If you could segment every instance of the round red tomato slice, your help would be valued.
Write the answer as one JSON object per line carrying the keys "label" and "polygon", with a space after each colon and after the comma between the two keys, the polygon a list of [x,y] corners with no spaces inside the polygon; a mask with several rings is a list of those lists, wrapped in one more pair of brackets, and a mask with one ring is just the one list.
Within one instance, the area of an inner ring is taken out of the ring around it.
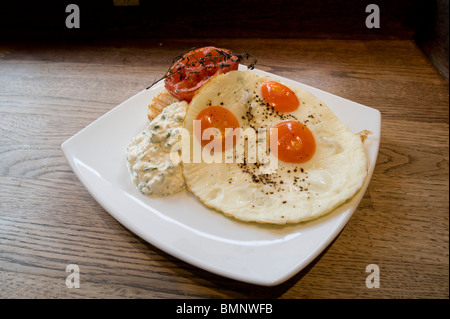
{"label": "round red tomato slice", "polygon": [[233,70],[237,70],[239,65],[239,57],[235,55],[229,50],[210,46],[189,51],[171,66],[165,78],[165,87],[169,92],[180,100],[184,100],[190,102],[195,93],[208,79],[217,74],[226,73]]}

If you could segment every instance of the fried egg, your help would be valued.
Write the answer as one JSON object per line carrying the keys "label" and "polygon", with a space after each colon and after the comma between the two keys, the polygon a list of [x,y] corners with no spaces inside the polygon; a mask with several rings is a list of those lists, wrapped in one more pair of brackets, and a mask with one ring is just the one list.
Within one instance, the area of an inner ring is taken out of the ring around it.
{"label": "fried egg", "polygon": [[[278,224],[295,223],[311,220],[329,213],[355,195],[362,186],[367,175],[367,162],[361,138],[349,130],[323,102],[304,89],[247,71],[232,71],[226,74],[216,76],[208,81],[195,95],[187,109],[184,128],[190,133],[193,153],[188,160],[183,162],[183,174],[188,189],[206,206],[243,221]],[[265,133],[261,135],[256,134],[257,147],[264,148],[255,152],[249,142],[255,136],[241,132],[251,132],[247,129]],[[228,138],[226,128],[241,129],[240,133]],[[195,150],[202,150],[203,159],[195,161]],[[244,153],[236,151],[242,141],[244,146]],[[222,144],[211,145],[214,137]],[[205,135],[206,129],[216,129],[216,136],[213,130]]]}

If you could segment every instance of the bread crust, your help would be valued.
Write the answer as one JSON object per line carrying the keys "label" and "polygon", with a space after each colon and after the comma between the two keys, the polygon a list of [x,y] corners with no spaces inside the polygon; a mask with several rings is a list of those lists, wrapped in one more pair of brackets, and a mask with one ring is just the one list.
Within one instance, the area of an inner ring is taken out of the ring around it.
{"label": "bread crust", "polygon": [[179,100],[171,94],[165,89],[164,88],[161,92],[154,97],[148,106],[147,113],[148,120],[151,121],[155,118],[161,113],[164,108],[176,102],[179,102]]}

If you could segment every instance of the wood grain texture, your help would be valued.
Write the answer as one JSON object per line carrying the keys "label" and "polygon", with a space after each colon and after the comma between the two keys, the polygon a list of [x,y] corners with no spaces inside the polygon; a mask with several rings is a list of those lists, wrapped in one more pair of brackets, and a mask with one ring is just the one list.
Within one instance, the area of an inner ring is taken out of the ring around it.
{"label": "wood grain texture", "polygon": [[[159,39],[142,41],[26,45],[16,44],[0,44],[0,298],[385,298],[449,298],[448,214],[449,204],[449,116],[448,83],[441,77],[413,41],[397,41],[234,39]],[[240,52],[249,51],[258,57],[258,68],[299,81],[380,110],[382,117],[382,136],[379,154],[372,180],[359,207],[343,231],[324,252],[302,271],[286,282],[276,287],[261,287],[231,280],[204,271],[179,260],[140,239],[117,222],[96,202],[78,180],[63,157],[60,148],[61,143],[102,115],[147,86],[164,73],[173,56],[189,47],[213,44]],[[67,289],[65,266],[78,263],[81,273],[81,289]],[[368,289],[365,284],[367,264],[377,264],[380,268],[380,289]]]}

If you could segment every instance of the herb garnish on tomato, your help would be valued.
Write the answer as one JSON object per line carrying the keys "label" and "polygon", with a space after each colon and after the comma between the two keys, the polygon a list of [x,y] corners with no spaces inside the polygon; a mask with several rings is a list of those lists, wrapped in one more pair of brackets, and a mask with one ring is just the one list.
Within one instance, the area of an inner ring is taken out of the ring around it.
{"label": "herb garnish on tomato", "polygon": [[[165,87],[169,92],[180,100],[184,100],[190,102],[196,91],[201,87],[213,76],[217,74],[227,73],[227,72],[238,69],[239,63],[243,58],[249,59],[250,55],[249,53],[238,54],[234,53],[227,49],[216,48],[211,46],[189,50],[187,53],[177,56],[173,61],[168,71],[164,77],[165,81]],[[247,68],[253,69],[256,62],[256,58]]]}

